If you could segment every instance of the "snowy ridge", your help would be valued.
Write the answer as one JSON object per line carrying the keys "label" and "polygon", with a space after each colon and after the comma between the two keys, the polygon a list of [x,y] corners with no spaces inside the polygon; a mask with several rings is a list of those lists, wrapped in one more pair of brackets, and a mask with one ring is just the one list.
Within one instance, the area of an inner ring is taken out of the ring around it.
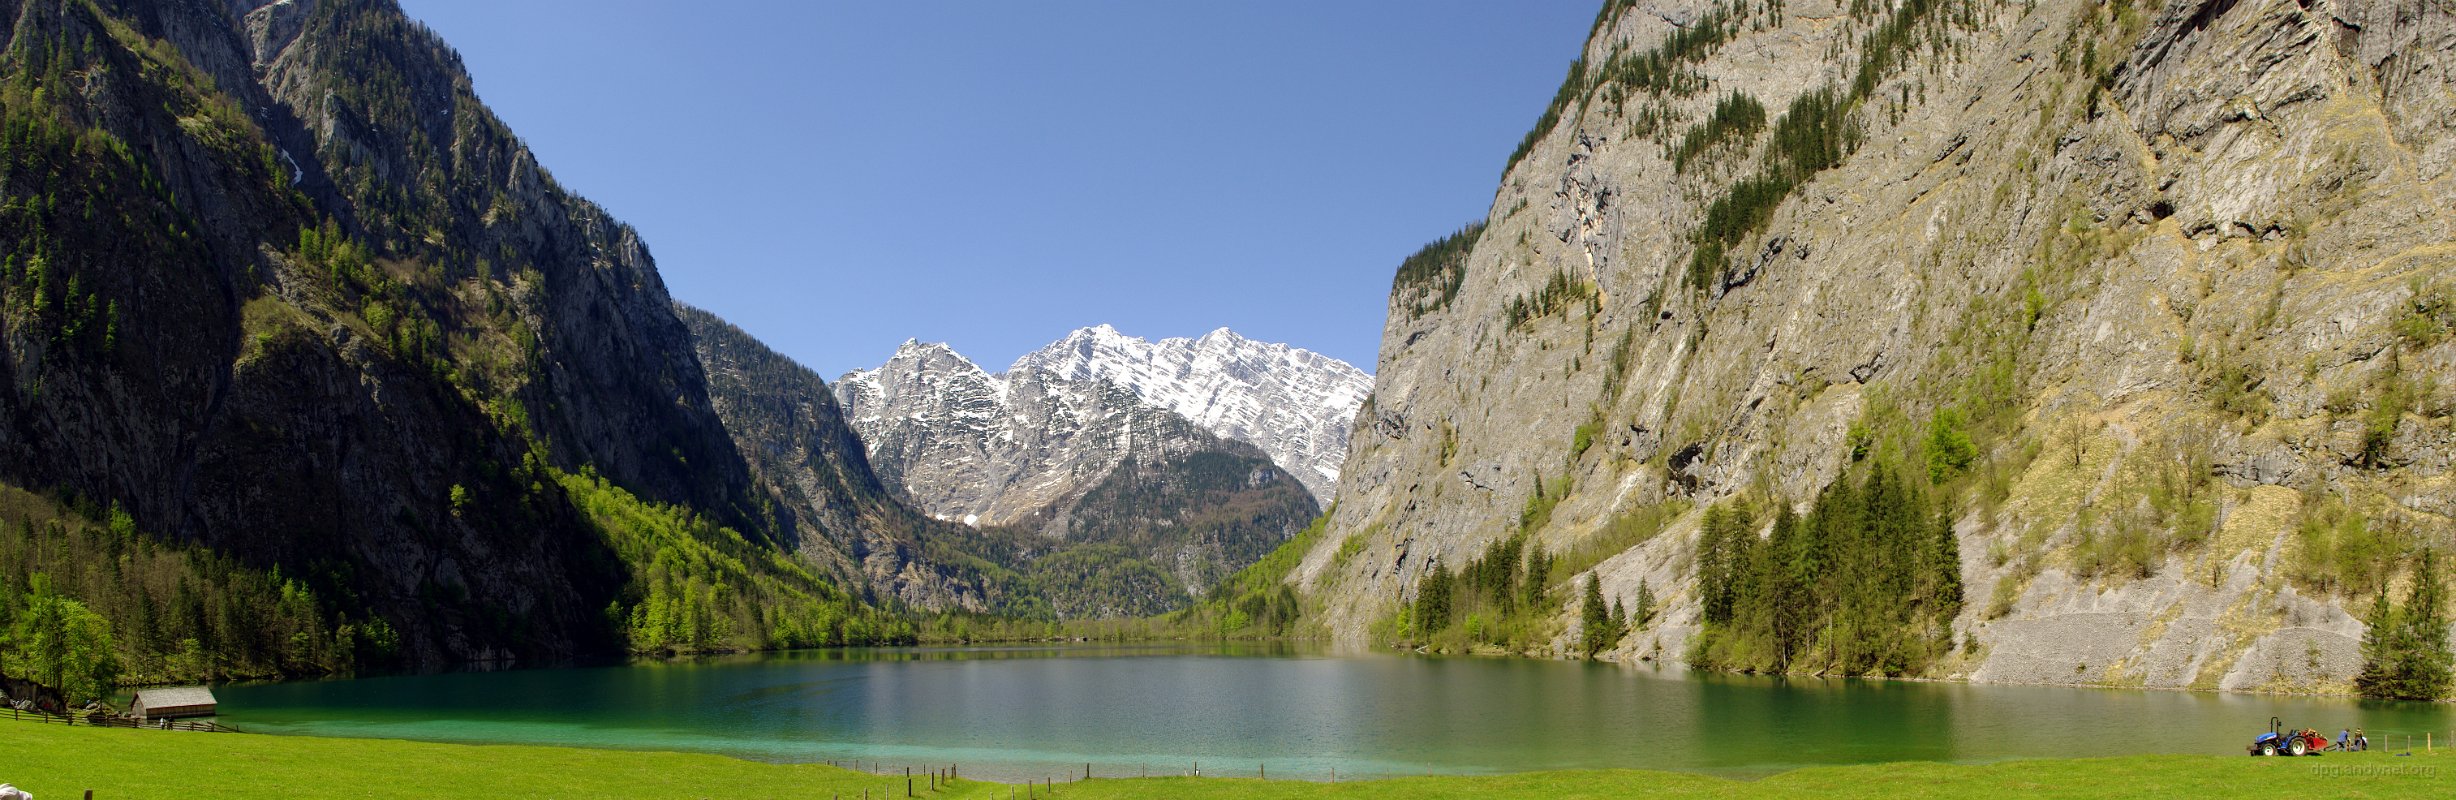
{"label": "snowy ridge", "polygon": [[1076,496],[1132,453],[1179,453],[1212,447],[1197,440],[1217,438],[1259,451],[1326,506],[1346,453],[1350,425],[1370,386],[1370,376],[1341,361],[1287,345],[1252,341],[1224,328],[1194,339],[1141,340],[1104,325],[1080,330],[1018,360],[1002,374],[990,373],[944,344],[906,340],[882,367],[843,374],[833,389],[880,477],[920,508],[943,519],[975,519],[983,524],[1005,524]]}
{"label": "snowy ridge", "polygon": [[[1248,445],[1227,442],[1186,419],[1107,382],[1066,380],[1030,367],[994,376],[942,344],[906,341],[884,366],[843,375],[833,389],[882,480],[919,508],[938,518],[978,524],[1006,524],[1065,506],[1130,457],[1157,459],[1230,445],[1263,455]],[[1065,539],[1067,522],[1060,517],[1044,533]]]}
{"label": "snowy ridge", "polygon": [[1217,435],[1253,444],[1292,474],[1326,506],[1335,490],[1354,417],[1371,388],[1371,375],[1343,361],[1284,344],[1253,341],[1223,327],[1198,338],[1169,338],[1154,342],[1124,334],[1105,324],[1081,330],[1017,360],[1007,374],[1036,369],[1072,381],[1103,380],[1125,388],[1148,402],[1177,413]]}

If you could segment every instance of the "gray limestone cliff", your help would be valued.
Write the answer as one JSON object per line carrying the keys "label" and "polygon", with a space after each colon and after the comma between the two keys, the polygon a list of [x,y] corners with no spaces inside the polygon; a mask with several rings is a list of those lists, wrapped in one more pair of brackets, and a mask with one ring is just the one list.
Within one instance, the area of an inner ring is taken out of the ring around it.
{"label": "gray limestone cliff", "polygon": [[[1665,612],[1609,655],[1679,659],[1700,617],[1690,560],[1703,508],[1735,498],[1802,504],[1842,474],[1856,447],[1917,453],[1936,428],[1974,437],[1976,458],[1946,465],[1968,599],[1952,655],[1930,672],[1974,681],[2344,691],[2353,674],[2370,598],[2402,584],[2411,553],[2449,545],[2456,325],[2456,9],[2427,0],[2222,0],[1728,4],[1698,0],[1609,3],[1562,93],[1504,175],[1486,220],[1445,262],[1403,272],[1394,290],[1371,399],[1359,416],[1328,531],[1291,576],[1339,640],[1364,645],[1437,563],[1455,567],[1533,518],[1532,542],[1578,559],[1612,596],[1628,598],[1643,579],[1665,598]],[[1571,487],[1544,518],[1526,515],[1541,487]],[[1563,607],[1558,642],[1533,649],[1558,653],[1578,624]]]}

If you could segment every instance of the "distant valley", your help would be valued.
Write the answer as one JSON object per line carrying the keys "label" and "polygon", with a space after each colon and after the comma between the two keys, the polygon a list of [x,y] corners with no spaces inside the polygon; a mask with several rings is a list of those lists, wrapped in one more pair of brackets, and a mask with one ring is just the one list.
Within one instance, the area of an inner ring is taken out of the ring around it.
{"label": "distant valley", "polygon": [[1369,379],[1350,365],[1302,350],[1249,340],[1223,329],[1199,338],[1147,342],[1102,326],[1080,330],[993,375],[944,345],[908,341],[882,367],[845,374],[833,390],[883,482],[903,500],[940,520],[1019,531],[1030,549],[1091,543],[1157,566],[1184,594],[1195,594],[1277,546],[1313,517],[1320,507],[1298,477],[1310,473],[1327,487],[1345,453],[1346,431]]}

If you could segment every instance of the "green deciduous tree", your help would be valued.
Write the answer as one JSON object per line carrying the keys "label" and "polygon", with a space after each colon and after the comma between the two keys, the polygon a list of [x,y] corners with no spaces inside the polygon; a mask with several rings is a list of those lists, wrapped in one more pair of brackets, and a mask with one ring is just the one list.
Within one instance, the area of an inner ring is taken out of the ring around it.
{"label": "green deciduous tree", "polygon": [[5,663],[9,672],[22,675],[59,691],[70,704],[100,699],[116,679],[117,667],[109,622],[80,603],[54,593],[49,576],[39,573],[31,576],[24,607],[9,630]]}
{"label": "green deciduous tree", "polygon": [[1924,445],[1928,471],[1931,482],[1940,484],[1967,469],[1977,456],[1977,448],[1965,429],[1964,419],[1958,410],[1950,408],[1936,410],[1929,426],[1929,433]]}

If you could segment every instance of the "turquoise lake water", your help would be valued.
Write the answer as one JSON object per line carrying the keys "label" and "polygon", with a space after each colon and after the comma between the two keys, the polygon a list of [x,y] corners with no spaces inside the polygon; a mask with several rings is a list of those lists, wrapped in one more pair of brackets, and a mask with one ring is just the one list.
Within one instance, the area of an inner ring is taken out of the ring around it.
{"label": "turquoise lake water", "polygon": [[459,673],[217,687],[225,722],[263,733],[711,752],[777,762],[874,762],[891,771],[906,765],[960,764],[968,776],[1010,780],[1079,774],[1088,762],[1096,775],[1172,774],[1247,775],[1310,779],[1587,768],[1652,768],[1753,777],[1799,766],[1913,760],[1966,762],[2144,752],[2237,754],[2274,714],[2294,726],[2368,729],[2375,745],[2401,745],[2403,736],[2456,731],[2456,709],[2447,705],[2198,693],[1709,675],[1668,668],[1516,659],[1317,654],[1282,646],[1188,646],[931,648],[818,651],[590,667]]}

